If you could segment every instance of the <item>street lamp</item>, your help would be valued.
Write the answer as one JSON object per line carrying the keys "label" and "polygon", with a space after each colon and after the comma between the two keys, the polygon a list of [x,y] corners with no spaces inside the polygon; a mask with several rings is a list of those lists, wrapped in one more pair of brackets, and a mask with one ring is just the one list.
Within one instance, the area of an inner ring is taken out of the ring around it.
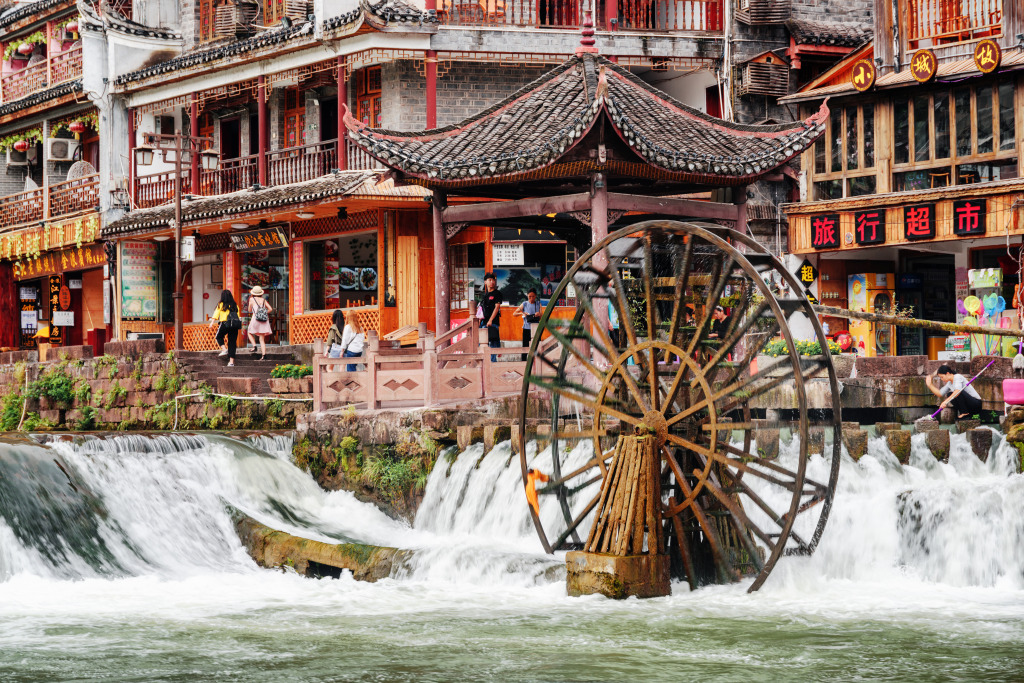
{"label": "street lamp", "polygon": [[183,157],[187,155],[194,161],[193,157],[198,156],[203,170],[216,170],[219,165],[219,153],[211,149],[202,149],[204,145],[212,145],[213,139],[208,137],[174,134],[145,134],[144,144],[135,148],[136,165],[147,166],[153,163],[155,150],[159,149],[166,162],[168,153],[172,153],[174,160],[174,223],[175,259],[174,310],[175,350],[183,350],[183,292],[181,252],[182,236],[182,212],[181,208],[182,194],[181,182]]}

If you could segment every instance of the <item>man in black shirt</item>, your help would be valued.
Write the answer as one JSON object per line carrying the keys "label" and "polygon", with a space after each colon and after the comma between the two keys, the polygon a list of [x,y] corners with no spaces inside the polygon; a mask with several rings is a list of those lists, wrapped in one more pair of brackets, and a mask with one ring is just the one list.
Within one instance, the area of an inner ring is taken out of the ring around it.
{"label": "man in black shirt", "polygon": [[[481,328],[486,328],[488,332],[488,346],[495,349],[500,347],[499,325],[500,317],[500,308],[503,301],[502,293],[496,287],[496,278],[494,273],[486,273],[485,278],[485,290],[482,302],[483,312],[483,318],[481,322]],[[496,355],[492,355],[491,360],[496,361]]]}

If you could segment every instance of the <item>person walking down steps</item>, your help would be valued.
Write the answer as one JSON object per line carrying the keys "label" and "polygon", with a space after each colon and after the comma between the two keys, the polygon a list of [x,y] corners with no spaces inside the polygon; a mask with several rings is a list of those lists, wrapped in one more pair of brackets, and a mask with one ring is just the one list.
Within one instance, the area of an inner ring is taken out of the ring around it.
{"label": "person walking down steps", "polygon": [[266,337],[273,333],[269,321],[269,314],[273,309],[264,297],[264,290],[259,286],[254,286],[251,291],[247,304],[247,309],[250,316],[248,331],[249,340],[252,345],[250,352],[255,354],[257,350],[255,338],[259,340],[260,352],[260,360],[265,359],[266,349]]}
{"label": "person walking down steps", "polygon": [[238,307],[231,292],[225,289],[221,294],[220,300],[210,320],[210,328],[216,327],[216,342],[222,349],[218,356],[228,356],[227,367],[234,367],[236,353],[237,335],[241,328],[241,320],[238,314]]}

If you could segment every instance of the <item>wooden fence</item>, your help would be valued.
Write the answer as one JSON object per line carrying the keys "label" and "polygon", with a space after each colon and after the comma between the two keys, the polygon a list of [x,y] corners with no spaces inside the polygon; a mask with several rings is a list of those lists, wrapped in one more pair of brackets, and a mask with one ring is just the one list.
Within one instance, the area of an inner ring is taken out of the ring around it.
{"label": "wooden fence", "polygon": [[[313,388],[314,410],[350,404],[365,404],[367,408],[410,407],[481,399],[485,397],[514,394],[520,392],[526,372],[526,347],[488,348],[486,341],[486,331],[477,329],[474,317],[438,338],[426,331],[426,325],[421,322],[416,346],[403,348],[381,341],[375,331],[368,332],[363,354],[358,357],[339,359],[326,357],[320,339],[316,344],[313,362]],[[355,371],[348,371],[348,365],[355,365]]]}

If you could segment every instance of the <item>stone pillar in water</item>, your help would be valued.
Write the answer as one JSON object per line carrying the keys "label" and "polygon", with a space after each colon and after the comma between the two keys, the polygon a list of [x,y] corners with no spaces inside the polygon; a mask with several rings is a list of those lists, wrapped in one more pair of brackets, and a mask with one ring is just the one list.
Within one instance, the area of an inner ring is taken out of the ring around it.
{"label": "stone pillar in water", "polygon": [[656,597],[670,594],[670,561],[666,551],[661,517],[660,452],[655,443],[655,436],[622,436],[603,482],[595,520],[583,551],[574,551],[567,554],[567,592],[573,596],[599,594],[618,599],[630,597]]}

